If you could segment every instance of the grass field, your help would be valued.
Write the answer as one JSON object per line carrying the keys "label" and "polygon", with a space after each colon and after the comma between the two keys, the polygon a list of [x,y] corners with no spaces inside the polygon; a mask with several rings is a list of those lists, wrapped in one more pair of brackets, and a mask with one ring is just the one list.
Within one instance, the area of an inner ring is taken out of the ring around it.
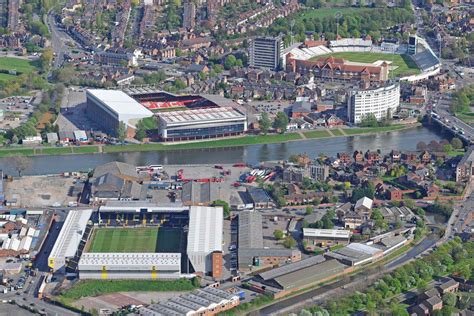
{"label": "grass field", "polygon": [[328,131],[324,130],[316,130],[318,131],[313,131],[303,132],[303,133],[306,138],[320,138],[329,137],[331,136]]}
{"label": "grass field", "polygon": [[417,74],[421,72],[420,71],[413,60],[409,56],[405,55],[391,54],[382,53],[360,52],[338,52],[314,57],[313,60],[326,57],[333,56],[337,58],[342,58],[352,62],[369,63],[373,63],[380,60],[384,60],[388,62],[393,66],[397,67],[396,69],[390,71],[390,75],[396,76]]}
{"label": "grass field", "polygon": [[11,57],[0,57],[0,69],[3,70],[8,70],[6,71],[14,70],[23,73],[30,73],[36,69],[37,68],[34,62],[24,59],[17,58]]}
{"label": "grass field", "polygon": [[344,16],[345,15],[350,15],[368,11],[373,10],[370,8],[347,8],[349,7],[340,8],[334,7],[336,8],[323,8],[313,9],[307,10],[298,15],[298,20],[304,21],[306,19],[313,19],[317,18],[321,19],[325,17],[336,17],[336,14]]}
{"label": "grass field", "polygon": [[344,136],[344,135],[341,130],[337,129],[331,129],[332,134],[336,136]]}
{"label": "grass field", "polygon": [[158,233],[158,228],[102,228],[100,229],[96,229],[89,248],[89,252],[105,252],[103,253],[112,252],[156,252]]}

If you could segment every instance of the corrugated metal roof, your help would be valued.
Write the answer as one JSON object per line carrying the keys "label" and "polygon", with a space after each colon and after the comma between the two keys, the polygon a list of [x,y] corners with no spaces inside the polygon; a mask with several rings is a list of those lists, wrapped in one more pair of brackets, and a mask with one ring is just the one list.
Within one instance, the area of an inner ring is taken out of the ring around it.
{"label": "corrugated metal roof", "polygon": [[328,260],[321,263],[313,265],[309,267],[292,272],[279,277],[275,278],[275,282],[277,282],[282,288],[286,289],[290,289],[303,286],[309,284],[314,283],[336,274],[342,272],[347,266],[341,263],[336,260]]}
{"label": "corrugated metal roof", "polygon": [[267,280],[281,276],[302,269],[324,262],[326,260],[323,255],[318,255],[293,263],[289,264],[267,271],[260,274],[259,275],[263,280]]}
{"label": "corrugated metal roof", "polygon": [[239,213],[239,225],[238,244],[239,248],[263,248],[262,217],[260,213],[256,211],[243,211]]}
{"label": "corrugated metal roof", "polygon": [[223,212],[223,207],[217,207],[191,206],[190,210],[188,239],[187,252],[202,252],[207,253],[215,251],[222,251]]}

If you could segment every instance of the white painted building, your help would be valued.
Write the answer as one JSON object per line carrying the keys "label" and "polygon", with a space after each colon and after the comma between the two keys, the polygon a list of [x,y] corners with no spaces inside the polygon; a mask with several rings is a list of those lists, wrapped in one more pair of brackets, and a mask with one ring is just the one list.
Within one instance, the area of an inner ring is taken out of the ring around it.
{"label": "white painted building", "polygon": [[386,118],[391,118],[400,106],[400,86],[397,82],[380,88],[372,89],[366,89],[352,90],[349,92],[347,104],[349,121],[355,124],[360,124],[364,117],[373,114],[378,121],[382,120]]}
{"label": "white painted building", "polygon": [[181,253],[83,253],[78,264],[80,279],[173,279],[181,277]]}
{"label": "white painted building", "polygon": [[93,211],[91,208],[86,210],[71,210],[68,214],[49,256],[48,261],[48,265],[54,272],[64,270],[68,259],[74,258],[80,242],[84,234],[85,229]]}
{"label": "white painted building", "polygon": [[190,262],[196,272],[208,273],[212,271],[212,253],[216,251],[222,251],[223,233],[223,207],[218,207],[191,206],[189,217],[189,227],[187,243],[187,254]]}

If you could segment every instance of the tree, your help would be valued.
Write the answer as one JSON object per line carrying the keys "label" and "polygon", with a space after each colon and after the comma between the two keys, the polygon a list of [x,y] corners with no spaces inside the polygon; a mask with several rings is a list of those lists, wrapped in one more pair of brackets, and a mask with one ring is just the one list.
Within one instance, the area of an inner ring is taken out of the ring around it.
{"label": "tree", "polygon": [[279,129],[280,131],[280,133],[284,133],[286,130],[289,122],[289,118],[288,117],[285,113],[280,111],[281,112],[278,112],[276,116],[273,124],[274,128]]}
{"label": "tree", "polygon": [[31,166],[31,162],[30,159],[24,156],[17,155],[19,156],[13,156],[14,166],[15,170],[18,172],[18,176],[21,177],[23,172]]}
{"label": "tree", "polygon": [[229,204],[225,201],[221,200],[215,200],[212,205],[215,206],[222,206],[223,208],[223,213],[225,218],[229,217],[231,212],[230,213],[230,208]]}
{"label": "tree", "polygon": [[463,144],[461,140],[458,138],[456,137],[452,139],[451,142],[452,147],[457,150],[463,148]]}
{"label": "tree", "polygon": [[53,52],[52,48],[45,48],[42,53],[39,59],[40,65],[43,71],[47,71],[52,62],[53,58]]}
{"label": "tree", "polygon": [[275,230],[273,234],[276,239],[279,240],[283,239],[284,235],[283,231],[279,230]]}
{"label": "tree", "polygon": [[237,63],[237,60],[235,56],[234,55],[230,55],[228,56],[227,56],[224,62],[224,68],[227,70],[229,70],[235,67]]}
{"label": "tree", "polygon": [[117,137],[122,144],[123,144],[126,138],[127,134],[127,127],[125,123],[124,122],[120,122],[118,127],[116,131],[116,133]]}
{"label": "tree", "polygon": [[198,277],[194,277],[192,280],[192,285],[197,288],[200,287],[200,281]]}
{"label": "tree", "polygon": [[457,299],[456,295],[453,293],[445,293],[442,298],[443,302],[443,304],[449,306],[453,307],[456,305]]}
{"label": "tree", "polygon": [[269,129],[271,125],[271,122],[266,112],[263,112],[259,121],[259,125],[260,129],[263,133],[265,135],[267,134]]}
{"label": "tree", "polygon": [[297,244],[296,240],[291,236],[287,236],[283,242],[283,246],[287,248],[294,248]]}
{"label": "tree", "polygon": [[306,215],[309,215],[313,214],[313,207],[309,206],[307,206],[306,209]]}
{"label": "tree", "polygon": [[453,150],[453,146],[451,144],[447,144],[443,146],[443,151],[446,153],[448,153],[452,151]]}

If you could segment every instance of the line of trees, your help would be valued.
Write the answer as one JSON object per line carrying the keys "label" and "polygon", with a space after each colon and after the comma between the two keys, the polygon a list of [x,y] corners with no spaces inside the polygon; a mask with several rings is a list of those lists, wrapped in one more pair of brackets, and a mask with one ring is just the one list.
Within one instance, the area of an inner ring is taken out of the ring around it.
{"label": "line of trees", "polygon": [[[442,245],[429,255],[405,265],[386,275],[362,292],[358,291],[351,295],[335,300],[329,301],[323,309],[319,306],[313,306],[305,311],[315,314],[344,315],[349,315],[359,311],[366,311],[370,314],[375,314],[408,315],[405,306],[400,304],[396,299],[391,299],[396,295],[414,289],[422,290],[427,288],[429,282],[436,278],[447,275],[457,275],[465,279],[474,280],[473,272],[470,264],[474,258],[474,242],[463,243],[459,238],[456,238]],[[443,315],[450,315],[453,311],[452,302],[452,298],[446,298],[447,303],[442,312]]]}

